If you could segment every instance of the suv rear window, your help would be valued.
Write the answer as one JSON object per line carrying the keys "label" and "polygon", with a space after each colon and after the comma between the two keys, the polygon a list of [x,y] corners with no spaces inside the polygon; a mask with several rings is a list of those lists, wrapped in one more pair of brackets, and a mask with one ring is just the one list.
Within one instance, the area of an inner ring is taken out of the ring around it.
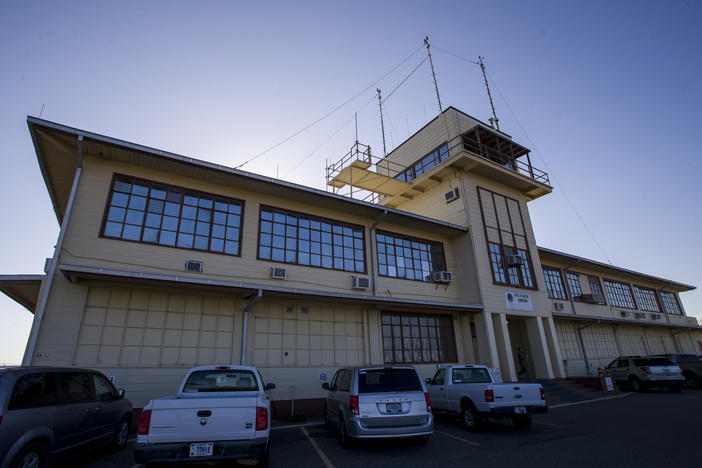
{"label": "suv rear window", "polygon": [[634,359],[634,365],[637,366],[676,366],[670,359],[666,358],[640,358],[638,359]]}
{"label": "suv rear window", "polygon": [[184,386],[183,393],[215,392],[246,391],[258,390],[257,382],[253,372],[246,370],[205,370],[193,372],[188,378]]}
{"label": "suv rear window", "polygon": [[422,391],[421,383],[416,372],[412,369],[379,369],[375,370],[359,371],[359,378],[358,385],[359,393],[403,392],[406,391]]}

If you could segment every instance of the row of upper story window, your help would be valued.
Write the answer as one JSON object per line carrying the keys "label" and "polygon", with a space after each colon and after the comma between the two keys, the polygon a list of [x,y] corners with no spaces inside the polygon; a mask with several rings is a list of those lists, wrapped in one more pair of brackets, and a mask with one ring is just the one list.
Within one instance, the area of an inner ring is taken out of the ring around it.
{"label": "row of upper story window", "polygon": [[[112,183],[101,231],[102,237],[236,256],[241,256],[243,232],[244,201],[116,174]],[[262,205],[260,209],[257,252],[257,259],[358,273],[366,273],[365,227],[331,219]],[[430,280],[432,272],[447,270],[443,243],[384,231],[376,231],[376,242],[378,274],[382,276],[422,281]]]}
{"label": "row of upper story window", "polygon": [[565,271],[565,286],[563,281],[564,277],[560,269],[543,265],[543,269],[546,286],[550,298],[555,299],[568,300],[568,294],[576,301],[589,302],[601,305],[607,305],[607,299],[612,307],[635,309],[653,312],[664,312],[668,314],[682,315],[682,309],[675,293],[634,285],[619,281],[604,278],[600,284],[600,278],[594,275],[584,274],[590,287],[591,295],[585,295],[582,290],[579,276],[582,275],[569,271]]}

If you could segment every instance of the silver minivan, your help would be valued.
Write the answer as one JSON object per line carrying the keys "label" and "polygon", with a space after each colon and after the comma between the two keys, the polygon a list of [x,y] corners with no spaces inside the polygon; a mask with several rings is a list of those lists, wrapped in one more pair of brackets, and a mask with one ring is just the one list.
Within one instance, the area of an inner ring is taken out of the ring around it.
{"label": "silver minivan", "polygon": [[82,451],[107,443],[118,449],[126,446],[132,413],[132,403],[124,397],[124,391],[116,389],[104,375],[94,370],[71,368],[45,367],[0,367],[0,468],[38,468],[70,457]]}
{"label": "silver minivan", "polygon": [[416,369],[411,366],[390,365],[375,367],[358,367],[342,368],[336,371],[330,383],[321,385],[326,392],[324,416],[326,423],[337,428],[340,433],[342,446],[349,448],[356,439],[409,437],[416,438],[422,443],[426,443],[433,432],[433,420],[429,395]]}

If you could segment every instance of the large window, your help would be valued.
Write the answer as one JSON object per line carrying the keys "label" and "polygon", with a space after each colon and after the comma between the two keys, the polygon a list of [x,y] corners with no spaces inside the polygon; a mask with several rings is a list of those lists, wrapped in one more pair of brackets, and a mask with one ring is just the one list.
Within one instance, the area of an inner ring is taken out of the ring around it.
{"label": "large window", "polygon": [[382,231],[378,231],[376,235],[376,243],[379,275],[400,278],[423,281],[430,281],[432,271],[446,271],[446,265],[443,247],[442,243],[409,237]]}
{"label": "large window", "polygon": [[[528,288],[534,287],[528,253],[522,249],[514,249],[508,246],[503,246],[497,243],[489,242],[490,259],[493,273],[493,278],[496,283]],[[506,262],[509,257],[515,255],[522,258],[522,264],[517,266],[508,266]]]}
{"label": "large window", "polygon": [[443,362],[457,362],[457,356],[452,317],[448,315],[430,314],[432,315],[408,314],[392,312],[382,312],[382,319],[384,358],[385,363],[420,363]]}
{"label": "large window", "polygon": [[438,165],[449,157],[449,153],[447,144],[444,144],[439,147],[422,158],[407,168],[407,169],[395,176],[395,178],[403,181],[408,182],[418,177],[432,168]]}
{"label": "large window", "polygon": [[596,276],[588,275],[588,280],[592,294],[596,296],[596,303],[602,305],[606,305],[604,294],[599,278]]}
{"label": "large window", "polygon": [[549,298],[566,300],[567,298],[560,270],[544,266],[543,269],[544,276]]}
{"label": "large window", "polygon": [[582,295],[582,291],[578,276],[577,274],[571,272],[565,271],[566,282],[568,287],[569,292],[574,299],[581,295]]}
{"label": "large window", "polygon": [[604,286],[611,305],[617,307],[636,309],[636,307],[630,286],[629,284],[610,280],[604,280]]}
{"label": "large window", "polygon": [[665,312],[669,314],[682,315],[682,311],[679,304],[675,293],[661,291],[660,294],[661,301]]}
{"label": "large window", "polygon": [[645,288],[634,286],[634,289],[639,306],[640,309],[646,311],[657,312],[661,311],[660,310],[654,289]]}
{"label": "large window", "polygon": [[116,176],[113,182],[102,233],[104,237],[108,237],[159,245],[214,252],[239,256],[240,252],[242,215],[244,205],[242,201],[124,176]]}
{"label": "large window", "polygon": [[364,236],[363,227],[289,211],[280,210],[262,205],[260,213],[258,259],[361,273],[365,273]]}

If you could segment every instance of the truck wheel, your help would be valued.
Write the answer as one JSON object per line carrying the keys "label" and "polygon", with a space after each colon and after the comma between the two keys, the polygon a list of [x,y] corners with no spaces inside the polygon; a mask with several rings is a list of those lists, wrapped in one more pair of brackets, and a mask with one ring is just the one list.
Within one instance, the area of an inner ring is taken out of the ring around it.
{"label": "truck wheel", "polygon": [[264,453],[256,457],[256,466],[260,468],[268,468],[270,464],[270,435]]}
{"label": "truck wheel", "polygon": [[479,414],[476,408],[471,404],[466,404],[464,408],[462,413],[464,422],[468,430],[472,431],[476,431],[482,428],[483,423],[483,419]]}
{"label": "truck wheel", "polygon": [[44,464],[44,449],[40,443],[32,443],[23,449],[15,458],[10,466],[12,468],[41,468]]}
{"label": "truck wheel", "polygon": [[643,390],[643,386],[638,378],[634,377],[631,377],[629,382],[634,392],[642,392]]}
{"label": "truck wheel", "polygon": [[515,426],[520,429],[525,429],[529,427],[531,425],[532,421],[532,417],[528,415],[521,415],[519,416],[513,416],[512,415],[511,420],[514,425]]}
{"label": "truck wheel", "polygon": [[118,428],[113,437],[113,440],[111,445],[114,450],[118,450],[123,449],[127,442],[130,426],[130,422],[129,418],[125,416],[120,422]]}

